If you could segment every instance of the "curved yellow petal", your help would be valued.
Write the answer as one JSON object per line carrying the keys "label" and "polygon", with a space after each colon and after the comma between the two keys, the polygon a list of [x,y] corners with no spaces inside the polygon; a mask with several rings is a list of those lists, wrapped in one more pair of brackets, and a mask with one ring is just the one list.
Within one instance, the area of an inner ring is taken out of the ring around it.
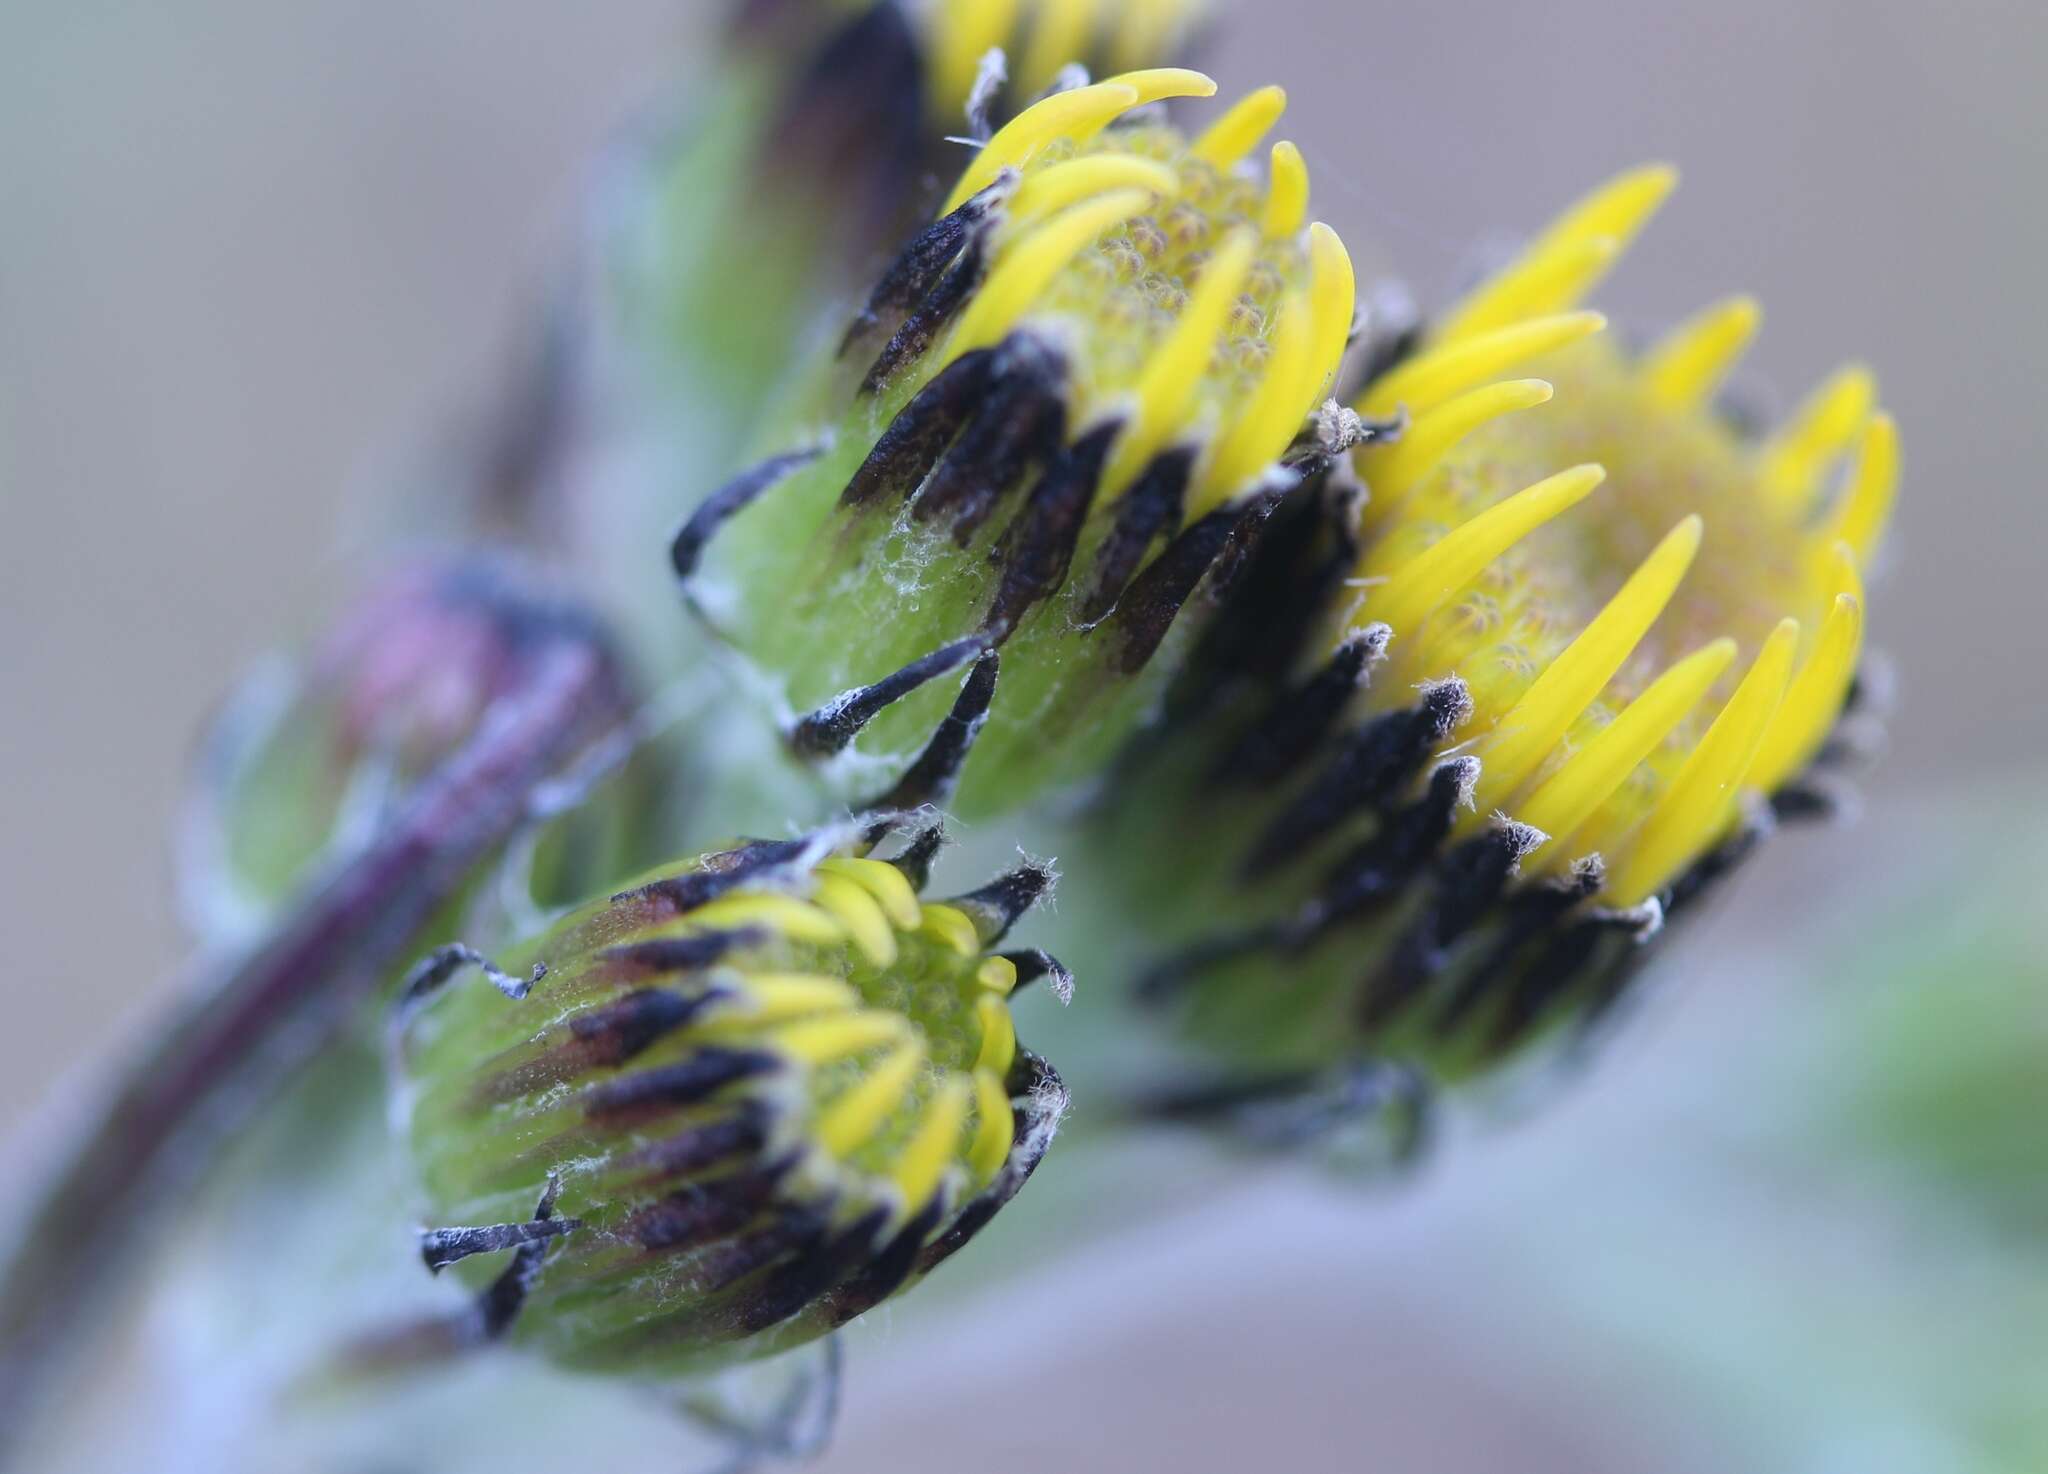
{"label": "curved yellow petal", "polygon": [[988,1070],[977,1070],[973,1077],[976,1118],[974,1137],[968,1153],[969,1167],[977,1184],[984,1184],[994,1177],[1006,1160],[1014,1140],[1015,1124],[1008,1094],[1001,1080]]}
{"label": "curved yellow petal", "polygon": [[1507,414],[1546,403],[1553,397],[1553,385],[1541,379],[1503,380],[1460,395],[1415,418],[1398,439],[1382,447],[1368,446],[1360,453],[1361,472],[1374,499],[1376,515],[1383,515],[1427,476],[1458,443],[1481,426]]}
{"label": "curved yellow petal", "polygon": [[1018,187],[1008,206],[1009,228],[1015,230],[1035,223],[1082,199],[1117,189],[1143,189],[1161,196],[1172,196],[1179,191],[1179,177],[1172,168],[1156,161],[1120,154],[1096,154],[1074,159],[1029,174]]}
{"label": "curved yellow petal", "polygon": [[940,1083],[889,1173],[901,1192],[906,1212],[914,1215],[930,1198],[955,1155],[970,1108],[970,1087],[966,1078],[953,1074]]}
{"label": "curved yellow petal", "polygon": [[1876,401],[1876,381],[1868,368],[1852,363],[1832,373],[1758,450],[1758,468],[1765,492],[1779,508],[1795,512],[1804,510],[1818,490],[1825,470],[1862,434]]}
{"label": "curved yellow petal", "polygon": [[1821,535],[1821,545],[1831,551],[1836,543],[1846,543],[1859,564],[1868,565],[1888,524],[1899,484],[1900,468],[1897,427],[1889,415],[1879,412],[1872,415],[1863,433],[1857,466],[1838,507]]}
{"label": "curved yellow petal", "polygon": [[1020,168],[1054,139],[1098,131],[1106,123],[1139,104],[1140,94],[1135,87],[1111,80],[1049,96],[1027,107],[991,137],[963,172],[940,212],[947,215],[994,181],[1004,168]]}
{"label": "curved yellow petal", "polygon": [[1739,296],[1709,307],[1670,331],[1644,356],[1639,369],[1645,388],[1655,402],[1674,413],[1697,410],[1710,404],[1756,335],[1761,323],[1761,307],[1753,297]]}
{"label": "curved yellow petal", "polygon": [[1568,469],[1536,483],[1469,519],[1422,553],[1396,568],[1363,603],[1359,617],[1388,624],[1398,636],[1412,629],[1471,582],[1492,561],[1539,526],[1578,503],[1606,478],[1604,469],[1593,463]]}
{"label": "curved yellow petal", "polygon": [[858,1081],[835,1097],[821,1112],[813,1130],[818,1141],[832,1156],[843,1157],[870,1140],[905,1102],[925,1066],[928,1057],[922,1039],[910,1039],[897,1046],[868,1069]]}
{"label": "curved yellow petal", "polygon": [[1306,165],[1298,149],[1293,143],[1284,140],[1273,145],[1270,152],[1268,192],[1261,218],[1261,228],[1266,238],[1277,240],[1290,237],[1300,230],[1307,211],[1309,195],[1309,179]]}
{"label": "curved yellow petal", "polygon": [[[1705,696],[1738,652],[1734,641],[1723,637],[1677,661],[1593,737],[1523,803],[1516,806],[1515,817],[1558,840],[1569,840],[1599,809],[1631,773]],[[1560,851],[1560,861],[1573,855]]]}
{"label": "curved yellow petal", "polygon": [[1220,172],[1226,171],[1249,155],[1285,112],[1288,96],[1283,88],[1270,84],[1246,94],[1198,136],[1188,151],[1191,157],[1203,160]]}
{"label": "curved yellow petal", "polygon": [[1784,695],[1799,636],[1798,620],[1783,619],[1766,641],[1755,662],[1636,834],[1627,841],[1623,858],[1609,869],[1605,892],[1618,906],[1633,906],[1648,898],[1720,836],[1735,802],[1737,786],[1749,768]]}
{"label": "curved yellow petal", "polygon": [[1239,230],[1216,251],[1205,266],[1177,322],[1147,362],[1133,391],[1134,407],[1116,439],[1101,478],[1099,496],[1105,500],[1122,493],[1156,454],[1188,429],[1184,421],[1196,389],[1212,363],[1218,343],[1254,259],[1255,241],[1248,231]]}
{"label": "curved yellow petal", "polygon": [[1362,415],[1383,417],[1404,405],[1417,418],[1454,396],[1495,378],[1521,364],[1604,329],[1607,320],[1598,312],[1582,311],[1535,319],[1423,351],[1384,375],[1366,391],[1356,406]]}
{"label": "curved yellow petal", "polygon": [[1743,783],[1769,794],[1809,763],[1835,725],[1855,673],[1862,646],[1864,604],[1853,558],[1845,546],[1839,549],[1837,566],[1844,586],[1835,596],[1811,653],[1793,680]]}
{"label": "curved yellow petal", "polygon": [[1052,280],[1077,254],[1109,230],[1145,210],[1153,197],[1144,190],[1119,190],[1072,206],[1014,243],[978,289],[949,339],[938,369],[970,350],[993,345],[1027,312]]}
{"label": "curved yellow petal", "polygon": [[1606,685],[1669,603],[1700,547],[1703,520],[1696,515],[1683,519],[1650,554],[1572,644],[1553,660],[1496,726],[1491,740],[1480,751],[1482,767],[1474,795],[1475,814],[1484,815],[1501,804],[1534,773],[1577,717]]}

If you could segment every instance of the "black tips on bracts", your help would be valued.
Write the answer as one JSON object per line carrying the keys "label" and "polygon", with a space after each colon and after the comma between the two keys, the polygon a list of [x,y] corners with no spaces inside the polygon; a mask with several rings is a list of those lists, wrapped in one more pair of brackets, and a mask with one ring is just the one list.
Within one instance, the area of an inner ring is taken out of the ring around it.
{"label": "black tips on bracts", "polygon": [[1392,800],[1440,742],[1470,716],[1473,702],[1463,682],[1454,678],[1425,685],[1418,705],[1376,717],[1354,731],[1299,797],[1270,824],[1255,845],[1244,867],[1248,877],[1283,865],[1357,815]]}
{"label": "black tips on bracts", "polygon": [[1011,182],[1000,179],[918,233],[883,274],[864,305],[849,326],[838,350],[841,357],[885,330],[893,333],[913,307],[931,292],[955,257],[1012,187]]}
{"label": "black tips on bracts", "polygon": [[903,810],[946,804],[957,785],[961,771],[985,722],[995,694],[999,665],[999,655],[992,650],[983,653],[969,674],[951,710],[932,739],[894,787],[865,806],[870,809]]}
{"label": "black tips on bracts", "polygon": [[983,625],[997,643],[1007,638],[1024,614],[1064,582],[1110,448],[1123,425],[1114,421],[1094,429],[1055,455],[1040,475],[1023,508],[1004,533],[997,553],[1002,578]]}
{"label": "black tips on bracts", "polygon": [[934,679],[983,654],[989,642],[980,635],[971,635],[947,644],[873,684],[848,690],[798,721],[790,732],[791,746],[805,757],[827,757],[844,749],[865,726],[890,705]]}
{"label": "black tips on bracts", "polygon": [[1073,974],[1056,958],[1041,948],[999,954],[1015,967],[1017,976],[1016,987],[1021,988],[1045,978],[1047,987],[1062,1004],[1070,1002],[1073,995],[1075,983]]}
{"label": "black tips on bracts", "polygon": [[1214,769],[1217,782],[1245,786],[1270,783],[1290,774],[1315,751],[1342,715],[1351,698],[1365,687],[1371,666],[1383,657],[1391,634],[1388,625],[1377,623],[1347,635],[1321,670],[1274,702],[1270,710],[1232,747]]}
{"label": "black tips on bracts", "polygon": [[422,1230],[419,1237],[421,1256],[428,1269],[435,1273],[472,1255],[539,1243],[577,1230],[582,1225],[575,1219],[536,1218],[525,1222],[481,1227],[457,1227]]}
{"label": "black tips on bracts", "polygon": [[750,467],[705,500],[675,535],[670,550],[672,566],[678,578],[686,581],[694,577],[703,550],[723,524],[796,469],[816,458],[820,451],[811,448],[775,456]]}
{"label": "black tips on bracts", "polygon": [[966,914],[973,923],[984,947],[997,946],[1016,921],[1051,892],[1056,876],[1050,865],[1029,860],[976,890],[955,898],[948,903]]}

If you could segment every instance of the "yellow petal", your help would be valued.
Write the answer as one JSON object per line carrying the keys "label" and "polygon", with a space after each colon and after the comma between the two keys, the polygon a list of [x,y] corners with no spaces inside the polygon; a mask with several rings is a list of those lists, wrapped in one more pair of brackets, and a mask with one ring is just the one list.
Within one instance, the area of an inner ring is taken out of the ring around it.
{"label": "yellow petal", "polygon": [[1604,892],[1620,907],[1634,906],[1651,895],[1719,838],[1732,811],[1739,782],[1749,768],[1784,694],[1799,635],[1799,621],[1787,618],[1775,628],[1751,668],[1638,831],[1627,843],[1625,856],[1609,872]]}
{"label": "yellow petal", "polygon": [[1531,320],[1423,351],[1386,374],[1369,387],[1356,406],[1362,415],[1381,417],[1404,405],[1416,418],[1455,396],[1488,382],[1526,362],[1604,329],[1607,320],[1598,312],[1582,311]]}
{"label": "yellow petal", "polygon": [[1606,685],[1666,607],[1690,567],[1700,545],[1703,523],[1697,515],[1684,518],[1659,544],[1571,645],[1547,666],[1517,703],[1500,720],[1489,743],[1480,751],[1482,769],[1474,794],[1475,815],[1487,814],[1521,786],[1551,752],[1565,732]]}
{"label": "yellow petal", "polygon": [[1398,636],[1415,629],[1421,621],[1469,584],[1486,566],[1529,533],[1584,498],[1605,479],[1605,470],[1589,463],[1563,471],[1530,486],[1461,524],[1424,552],[1396,568],[1362,603],[1361,618],[1388,623]]}

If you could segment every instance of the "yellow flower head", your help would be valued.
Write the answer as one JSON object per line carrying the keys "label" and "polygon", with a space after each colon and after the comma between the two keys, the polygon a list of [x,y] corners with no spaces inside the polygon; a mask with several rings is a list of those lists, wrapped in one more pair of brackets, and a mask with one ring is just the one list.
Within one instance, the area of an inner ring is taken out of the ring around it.
{"label": "yellow flower head", "polygon": [[[581,911],[504,961],[522,980],[489,967],[493,988],[444,986],[475,954],[453,948],[423,963],[400,1005],[403,1118],[437,1227],[422,1242],[432,1268],[465,1261],[481,1287],[479,1333],[512,1336],[572,1365],[640,1371],[713,1366],[763,1354],[827,1332],[937,1265],[1017,1192],[1047,1145],[1064,1100],[1050,1067],[1019,1047],[1008,998],[1021,981],[1066,975],[1045,953],[991,950],[1051,882],[1044,868],[1029,865],[952,902],[920,901],[918,892],[939,835],[917,834],[892,861],[871,854],[879,832],[756,843],[701,858]],[[509,1264],[482,1257],[510,1247]]]}
{"label": "yellow flower head", "polygon": [[[1306,221],[1308,179],[1298,150],[1282,141],[1254,160],[1286,101],[1277,87],[1253,92],[1190,136],[1147,105],[1214,93],[1200,73],[1154,69],[1053,94],[996,131],[965,168],[939,216],[883,275],[826,374],[816,448],[766,462],[706,502],[677,539],[676,562],[699,609],[764,671],[790,711],[796,748],[812,757],[840,753],[861,733],[868,764],[841,765],[864,783],[941,727],[948,697],[925,683],[1001,649],[1005,700],[956,715],[980,732],[962,801],[975,804],[1089,770],[1143,710],[1147,686],[1132,687],[1216,563],[1338,439],[1291,448],[1331,385],[1353,321],[1352,267],[1334,231]],[[897,804],[943,796],[927,789],[891,796]]]}
{"label": "yellow flower head", "polygon": [[1711,307],[1642,354],[1629,354],[1574,308],[1671,188],[1672,171],[1652,167],[1623,175],[1567,212],[1519,258],[1456,307],[1413,356],[1367,389],[1359,405],[1368,414],[1404,409],[1411,421],[1398,443],[1360,449],[1356,467],[1370,495],[1360,518],[1356,592],[1339,630],[1388,625],[1387,666],[1361,705],[1391,705],[1405,684],[1436,676],[1462,679],[1473,709],[1453,740],[1481,762],[1464,833],[1498,810],[1546,835],[1526,857],[1536,873],[1551,874],[1597,853],[1606,867],[1599,900],[1627,908],[1655,896],[1738,825],[1742,793],[1772,794],[1809,764],[1841,711],[1861,650],[1863,603],[1860,575],[1881,535],[1897,480],[1896,434],[1863,368],[1840,370],[1768,438],[1753,440],[1715,408],[1716,392],[1757,328],[1758,308],[1744,297]]}
{"label": "yellow flower head", "polygon": [[[1439,1073],[1485,1062],[1547,1023],[1594,1014],[1615,996],[1664,918],[1744,853],[1772,816],[1814,807],[1802,783],[1851,696],[1864,632],[1861,575],[1881,537],[1899,473],[1895,432],[1864,369],[1845,368],[1761,439],[1722,412],[1716,394],[1758,324],[1747,298],[1711,307],[1642,353],[1626,352],[1580,304],[1666,197],[1675,175],[1655,166],[1624,174],[1567,211],[1509,264],[1376,368],[1354,408],[1399,430],[1353,451],[1354,482],[1332,477],[1317,511],[1269,534],[1203,665],[1214,725],[1158,779],[1119,801],[1127,827],[1180,805],[1199,817],[1151,822],[1176,855],[1216,848],[1235,875],[1227,905],[1243,926],[1166,965],[1153,986],[1195,993],[1227,1030],[1256,1015],[1307,1054],[1342,1045],[1426,1061]],[[1201,800],[1186,792],[1200,762]]]}

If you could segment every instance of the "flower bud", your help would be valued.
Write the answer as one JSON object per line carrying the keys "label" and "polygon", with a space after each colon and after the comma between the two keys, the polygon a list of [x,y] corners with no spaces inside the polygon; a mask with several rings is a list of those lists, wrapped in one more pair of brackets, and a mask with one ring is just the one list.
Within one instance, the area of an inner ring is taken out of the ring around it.
{"label": "flower bud", "polygon": [[[1040,100],[995,133],[967,166],[938,217],[885,272],[819,378],[811,443],[754,468],[703,503],[678,536],[673,557],[695,606],[753,664],[790,717],[790,743],[866,798],[892,773],[892,805],[948,798],[967,811],[998,808],[1096,769],[1145,712],[1200,616],[1273,503],[1338,442],[1297,439],[1332,379],[1352,325],[1352,268],[1334,232],[1306,222],[1307,172],[1292,144],[1274,144],[1264,174],[1245,164],[1285,106],[1279,88],[1254,91],[1191,137],[1143,105],[1215,91],[1201,74],[1165,69],[1127,74]],[[949,738],[949,720],[972,728],[973,753]],[[936,772],[925,761],[936,742],[951,752]]]}
{"label": "flower bud", "polygon": [[[1777,430],[1759,437],[1717,407],[1716,394],[1757,324],[1747,298],[1711,308],[1641,354],[1623,351],[1578,304],[1670,190],[1669,169],[1629,172],[1578,204],[1433,327],[1399,345],[1355,402],[1364,417],[1398,416],[1402,432],[1366,446],[1266,539],[1187,689],[1172,752],[1112,804],[1122,844],[1159,857],[1178,889],[1173,911],[1207,936],[1154,974],[1151,990],[1184,999],[1203,1034],[1305,1063],[1340,1048],[1421,1064],[1440,1079],[1479,1070],[1556,1025],[1597,1019],[1622,993],[1653,936],[1748,852],[1774,821],[1826,808],[1830,736],[1857,695],[1865,568],[1880,538],[1898,475],[1895,434],[1863,369],[1842,370]],[[1208,886],[1191,884],[1190,855],[1212,860]]]}
{"label": "flower bud", "polygon": [[994,953],[1009,925],[1049,888],[1050,872],[1029,865],[964,898],[932,903],[917,894],[939,834],[927,829],[888,861],[869,852],[891,826],[886,820],[862,837],[826,834],[709,854],[575,913],[486,972],[498,987],[446,985],[475,955],[456,948],[426,960],[399,1006],[400,1115],[433,1217],[422,1247],[431,1268],[459,1262],[479,1287],[474,1332],[511,1338],[575,1367],[648,1373],[703,1370],[766,1354],[822,1335],[922,1276],[972,1236],[1022,1186],[1050,1141],[1065,1099],[1051,1067],[1018,1046],[1008,996],[1023,980],[1066,976],[1044,953]]}
{"label": "flower bud", "polygon": [[[251,680],[216,721],[206,744],[183,836],[181,877],[196,927],[214,938],[247,934],[318,870],[372,841],[421,781],[462,749],[501,704],[525,690],[536,662],[564,638],[596,648],[602,662],[601,699],[582,721],[590,740],[618,729],[633,703],[610,635],[596,616],[548,591],[536,569],[481,557],[414,564],[375,585],[296,669],[281,661]],[[576,843],[587,851],[623,817],[615,805],[586,816]]]}

